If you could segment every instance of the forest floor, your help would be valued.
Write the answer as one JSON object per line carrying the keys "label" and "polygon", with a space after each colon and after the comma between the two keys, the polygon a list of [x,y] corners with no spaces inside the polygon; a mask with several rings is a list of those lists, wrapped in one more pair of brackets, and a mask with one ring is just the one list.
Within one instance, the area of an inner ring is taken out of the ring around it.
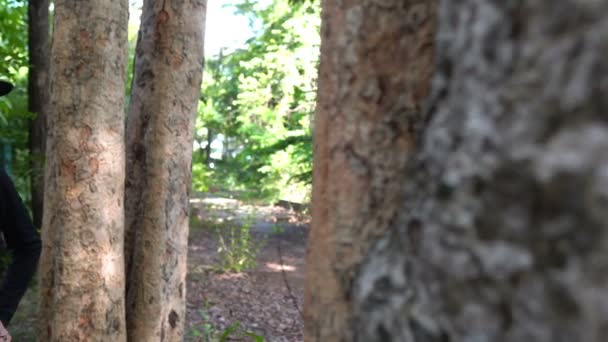
{"label": "forest floor", "polygon": [[[205,335],[218,339],[228,328],[237,326],[233,341],[254,341],[253,337],[245,337],[246,332],[262,337],[267,341],[303,341],[303,322],[301,312],[303,305],[306,245],[308,232],[308,218],[292,210],[277,206],[264,206],[247,204],[234,199],[218,197],[207,197],[193,201],[189,254],[187,325],[187,335],[185,341],[205,341]],[[218,271],[221,260],[218,250],[220,246],[218,233],[223,232],[224,236],[232,229],[238,230],[244,226],[251,231],[252,245],[260,248],[255,260],[257,265],[248,271],[236,273],[223,273]]]}
{"label": "forest floor", "polygon": [[[187,291],[187,312],[184,342],[247,341],[262,341],[254,336],[261,336],[264,342],[294,342],[303,340],[303,322],[301,312],[303,305],[306,243],[308,234],[308,218],[289,209],[277,206],[247,204],[232,198],[209,195],[192,200],[191,226],[189,240]],[[252,238],[251,244],[261,247],[255,258],[256,264],[252,269],[241,272],[222,272],[220,267],[219,238],[220,233],[229,241],[225,233],[233,229],[238,230],[244,226],[250,229]],[[9,328],[14,341],[23,342],[36,341],[36,289],[34,285],[26,294]]]}

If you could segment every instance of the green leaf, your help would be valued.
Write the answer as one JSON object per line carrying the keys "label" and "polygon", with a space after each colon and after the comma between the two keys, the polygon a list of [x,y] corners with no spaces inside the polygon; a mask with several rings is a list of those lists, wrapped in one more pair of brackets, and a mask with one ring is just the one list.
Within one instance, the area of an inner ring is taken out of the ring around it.
{"label": "green leaf", "polygon": [[244,334],[247,336],[254,338],[255,342],[264,342],[264,338],[263,337],[258,335],[251,332],[245,332]]}
{"label": "green leaf", "polygon": [[240,327],[239,321],[235,323],[226,328],[222,334],[219,339],[220,342],[224,342],[227,341],[228,337]]}

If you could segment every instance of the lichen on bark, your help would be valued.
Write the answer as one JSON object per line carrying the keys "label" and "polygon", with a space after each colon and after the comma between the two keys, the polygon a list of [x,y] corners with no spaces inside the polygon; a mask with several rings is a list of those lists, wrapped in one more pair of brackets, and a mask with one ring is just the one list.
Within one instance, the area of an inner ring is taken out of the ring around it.
{"label": "lichen on bark", "polygon": [[354,294],[357,338],[361,341],[603,341],[608,328],[608,284],[604,275],[608,263],[607,184],[608,154],[608,102],[604,95],[608,89],[608,4],[600,1],[503,1],[445,0],[440,3],[440,27],[437,40],[437,73],[430,102],[429,123],[422,131],[422,144],[404,176],[402,209],[390,232],[376,243],[358,272]]}

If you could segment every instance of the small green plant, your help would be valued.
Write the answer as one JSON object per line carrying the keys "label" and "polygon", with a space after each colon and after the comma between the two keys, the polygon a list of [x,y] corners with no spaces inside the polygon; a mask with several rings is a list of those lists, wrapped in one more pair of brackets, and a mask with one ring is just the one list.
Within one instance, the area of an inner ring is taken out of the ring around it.
{"label": "small green plant", "polygon": [[199,314],[203,320],[205,322],[192,328],[189,335],[197,341],[216,342],[227,342],[230,337],[238,336],[239,337],[248,337],[252,338],[254,342],[265,342],[263,337],[248,331],[241,329],[240,323],[236,322],[230,325],[223,330],[216,329],[210,322],[209,317],[206,313],[207,304],[205,304],[205,308],[199,310]]}
{"label": "small green plant", "polygon": [[272,227],[272,234],[277,235],[279,235],[285,232],[285,228],[278,224],[274,224]]}
{"label": "small green plant", "polygon": [[219,339],[219,342],[224,342],[228,341],[228,338],[234,335],[238,335],[250,337],[256,342],[265,342],[263,337],[248,331],[242,330],[240,326],[239,322],[236,322],[226,328],[222,333]]}
{"label": "small green plant", "polygon": [[218,251],[220,258],[220,262],[219,267],[220,271],[229,272],[241,272],[256,267],[256,258],[264,243],[254,239],[251,233],[252,217],[248,216],[241,226],[230,225],[218,232],[218,236],[219,246]]}
{"label": "small green plant", "polygon": [[196,338],[203,341],[213,341],[218,334],[219,333],[211,323],[205,309],[200,309],[199,314],[205,323],[203,323],[192,328],[190,332],[191,337]]}

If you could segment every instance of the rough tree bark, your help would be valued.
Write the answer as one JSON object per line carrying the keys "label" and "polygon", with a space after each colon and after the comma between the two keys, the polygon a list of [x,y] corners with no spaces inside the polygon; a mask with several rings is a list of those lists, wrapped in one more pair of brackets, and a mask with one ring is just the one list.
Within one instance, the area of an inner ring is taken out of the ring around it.
{"label": "rough tree bark", "polygon": [[44,179],[45,128],[46,112],[48,108],[48,89],[47,84],[49,60],[49,0],[28,0],[28,40],[29,62],[28,87],[28,110],[36,114],[36,118],[29,122],[29,140],[31,176],[31,204],[34,226],[40,228],[42,223]]}
{"label": "rough tree bark", "polygon": [[129,341],[182,341],[185,317],[186,265],[188,226],[188,214],[194,122],[200,90],[203,61],[203,43],[206,0],[184,0],[162,1],[145,0],[143,10],[142,19],[136,51],[130,111],[127,126],[128,151],[127,157],[126,208],[126,245],[128,277],[127,288],[127,319]]}
{"label": "rough tree bark", "polygon": [[403,180],[404,168],[415,144],[413,129],[420,122],[421,104],[428,94],[433,70],[434,38],[436,22],[436,5],[434,0],[400,1],[347,0],[343,1],[325,0],[323,4],[322,44],[317,109],[314,120],[313,220],[307,264],[305,331],[305,341],[351,341],[351,305],[352,281],[356,269],[374,239],[380,236],[392,223],[400,207],[398,190]]}
{"label": "rough tree bark", "polygon": [[84,1],[55,0],[55,22],[51,52],[49,129],[48,135],[43,228],[42,232],[43,250],[40,266],[40,341],[125,341],[123,232],[124,224],[123,198],[124,190],[124,86],[125,79],[128,8],[127,0]]}
{"label": "rough tree bark", "polygon": [[442,0],[440,7],[440,29],[438,37],[438,74],[434,88],[430,123],[425,129],[422,147],[404,178],[401,215],[393,223],[389,234],[375,245],[358,274],[353,294],[357,316],[354,327],[359,341],[472,341],[605,342],[608,329],[608,283],[605,270],[608,266],[608,100],[605,95],[608,90],[608,3],[604,1],[512,1]]}

